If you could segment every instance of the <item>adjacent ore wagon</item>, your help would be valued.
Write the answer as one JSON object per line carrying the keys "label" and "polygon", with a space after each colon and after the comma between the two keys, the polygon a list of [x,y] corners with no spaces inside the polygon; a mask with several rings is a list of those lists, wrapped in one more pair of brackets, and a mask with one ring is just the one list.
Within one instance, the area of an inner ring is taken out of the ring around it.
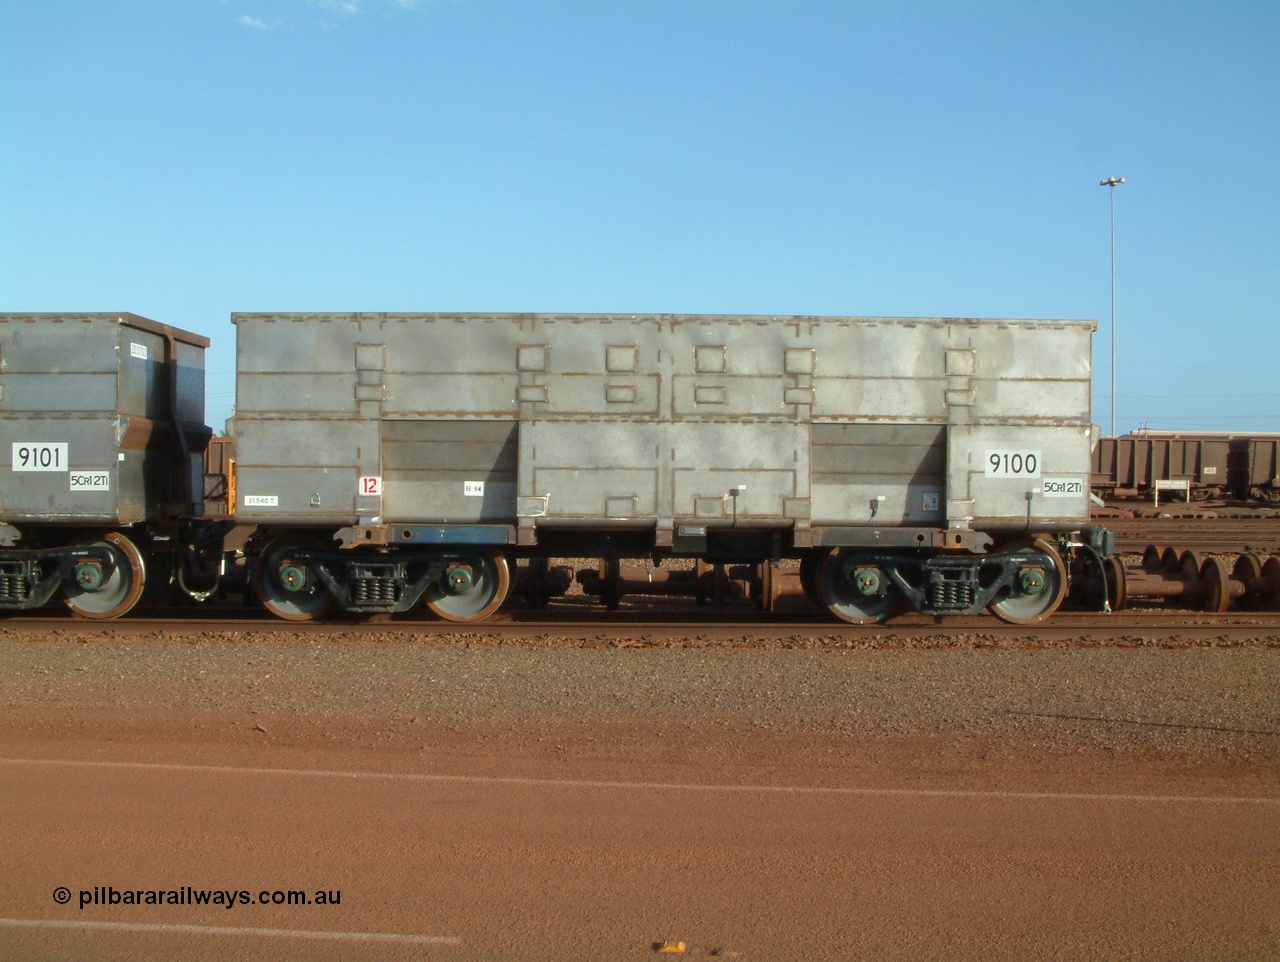
{"label": "adjacent ore wagon", "polygon": [[549,557],[692,558],[712,564],[798,562],[806,593],[841,619],[871,622],[903,607],[939,615],[990,610],[1011,621],[1037,621],[1057,609],[1067,589],[1067,564],[1089,518],[1091,322],[925,318],[490,314],[281,314],[237,313],[235,536],[255,559],[254,585],[269,609],[284,618],[311,619],[336,605],[354,611],[405,611],[420,601],[448,620],[479,620],[494,611],[510,590],[514,561],[529,558],[532,572]]}
{"label": "adjacent ore wagon", "polygon": [[1221,499],[1243,502],[1280,503],[1280,435],[1272,433],[1242,434],[1230,432],[1180,432],[1143,429],[1129,435],[1099,439],[1092,454],[1092,487],[1099,496],[1106,499],[1153,498],[1158,504],[1163,490],[1166,499],[1204,500]]}
{"label": "adjacent ore wagon", "polygon": [[129,313],[0,315],[0,608],[27,609],[42,606],[59,593],[74,612],[89,618],[113,618],[131,609],[143,593],[150,567],[154,584],[167,585],[174,576],[179,541],[186,525],[200,512],[203,449],[210,433],[204,424],[204,353],[208,340]]}

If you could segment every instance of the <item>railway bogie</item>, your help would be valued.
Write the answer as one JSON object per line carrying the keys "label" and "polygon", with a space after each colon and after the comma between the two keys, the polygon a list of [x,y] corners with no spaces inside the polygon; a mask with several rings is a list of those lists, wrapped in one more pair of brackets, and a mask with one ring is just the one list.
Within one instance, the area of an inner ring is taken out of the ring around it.
{"label": "railway bogie", "polygon": [[444,620],[463,622],[482,620],[498,608],[507,597],[511,587],[510,568],[505,554],[492,548],[476,547],[341,550],[306,530],[279,534],[255,552],[253,587],[269,612],[288,620],[309,620],[323,616],[335,607],[355,613],[404,613],[421,604]]}

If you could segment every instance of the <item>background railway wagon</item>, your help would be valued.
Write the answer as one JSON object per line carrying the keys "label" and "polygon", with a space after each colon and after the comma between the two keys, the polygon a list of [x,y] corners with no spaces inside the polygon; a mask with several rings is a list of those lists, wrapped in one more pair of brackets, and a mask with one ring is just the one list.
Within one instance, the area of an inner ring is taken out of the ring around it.
{"label": "background railway wagon", "polygon": [[148,566],[162,569],[170,560],[179,522],[200,515],[203,449],[210,433],[204,424],[204,351],[210,343],[205,338],[128,313],[0,314],[0,543],[0,605],[35,608],[60,591],[75,612],[90,617],[113,617],[131,608],[142,594]]}
{"label": "background railway wagon", "polygon": [[1102,498],[1153,498],[1159,484],[1173,482],[1175,486],[1167,488],[1169,497],[1196,500],[1225,498],[1239,500],[1280,501],[1280,434],[1194,433],[1145,431],[1114,438],[1101,438],[1093,450],[1092,487]]}
{"label": "background railway wagon", "polygon": [[[868,559],[863,574],[896,585],[895,568],[925,552],[973,553],[1023,534],[1077,532],[1088,520],[1090,340],[1094,322],[655,315],[243,314],[232,315],[237,331],[235,521],[274,538],[259,586],[278,615],[306,617],[332,599],[355,610],[396,610],[426,583],[427,602],[447,617],[470,618],[495,600],[457,602],[479,579],[501,594],[507,558],[607,554],[626,557],[671,554],[721,561],[845,558],[841,577],[808,576],[833,611],[857,557]],[[973,607],[975,586],[959,584],[949,602],[926,585],[897,586],[929,611]],[[1003,569],[1002,579],[1037,565],[1056,584],[1059,566],[1043,554]],[[350,552],[348,558],[319,554],[334,538]],[[439,585],[457,572],[457,596]],[[873,608],[893,592],[877,588]]]}
{"label": "background railway wagon", "polygon": [[1247,472],[1247,495],[1252,498],[1272,502],[1280,502],[1280,435],[1251,435],[1245,442]]}

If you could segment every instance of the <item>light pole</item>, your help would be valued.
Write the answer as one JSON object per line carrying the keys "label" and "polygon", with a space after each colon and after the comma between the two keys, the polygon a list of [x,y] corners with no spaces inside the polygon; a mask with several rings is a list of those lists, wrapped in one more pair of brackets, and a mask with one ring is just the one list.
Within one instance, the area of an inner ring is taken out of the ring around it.
{"label": "light pole", "polygon": [[1116,437],[1116,318],[1115,301],[1115,213],[1114,190],[1116,186],[1125,183],[1125,178],[1112,176],[1100,181],[1099,185],[1110,188],[1111,252],[1111,415],[1110,436]]}

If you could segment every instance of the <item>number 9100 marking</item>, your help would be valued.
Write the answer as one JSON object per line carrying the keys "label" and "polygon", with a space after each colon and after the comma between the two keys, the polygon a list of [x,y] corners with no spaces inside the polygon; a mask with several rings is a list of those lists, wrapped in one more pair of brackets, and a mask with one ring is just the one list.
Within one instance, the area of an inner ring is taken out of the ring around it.
{"label": "number 9100 marking", "polygon": [[996,450],[986,452],[984,476],[996,478],[1038,478],[1040,474],[1040,451],[1026,451]]}

